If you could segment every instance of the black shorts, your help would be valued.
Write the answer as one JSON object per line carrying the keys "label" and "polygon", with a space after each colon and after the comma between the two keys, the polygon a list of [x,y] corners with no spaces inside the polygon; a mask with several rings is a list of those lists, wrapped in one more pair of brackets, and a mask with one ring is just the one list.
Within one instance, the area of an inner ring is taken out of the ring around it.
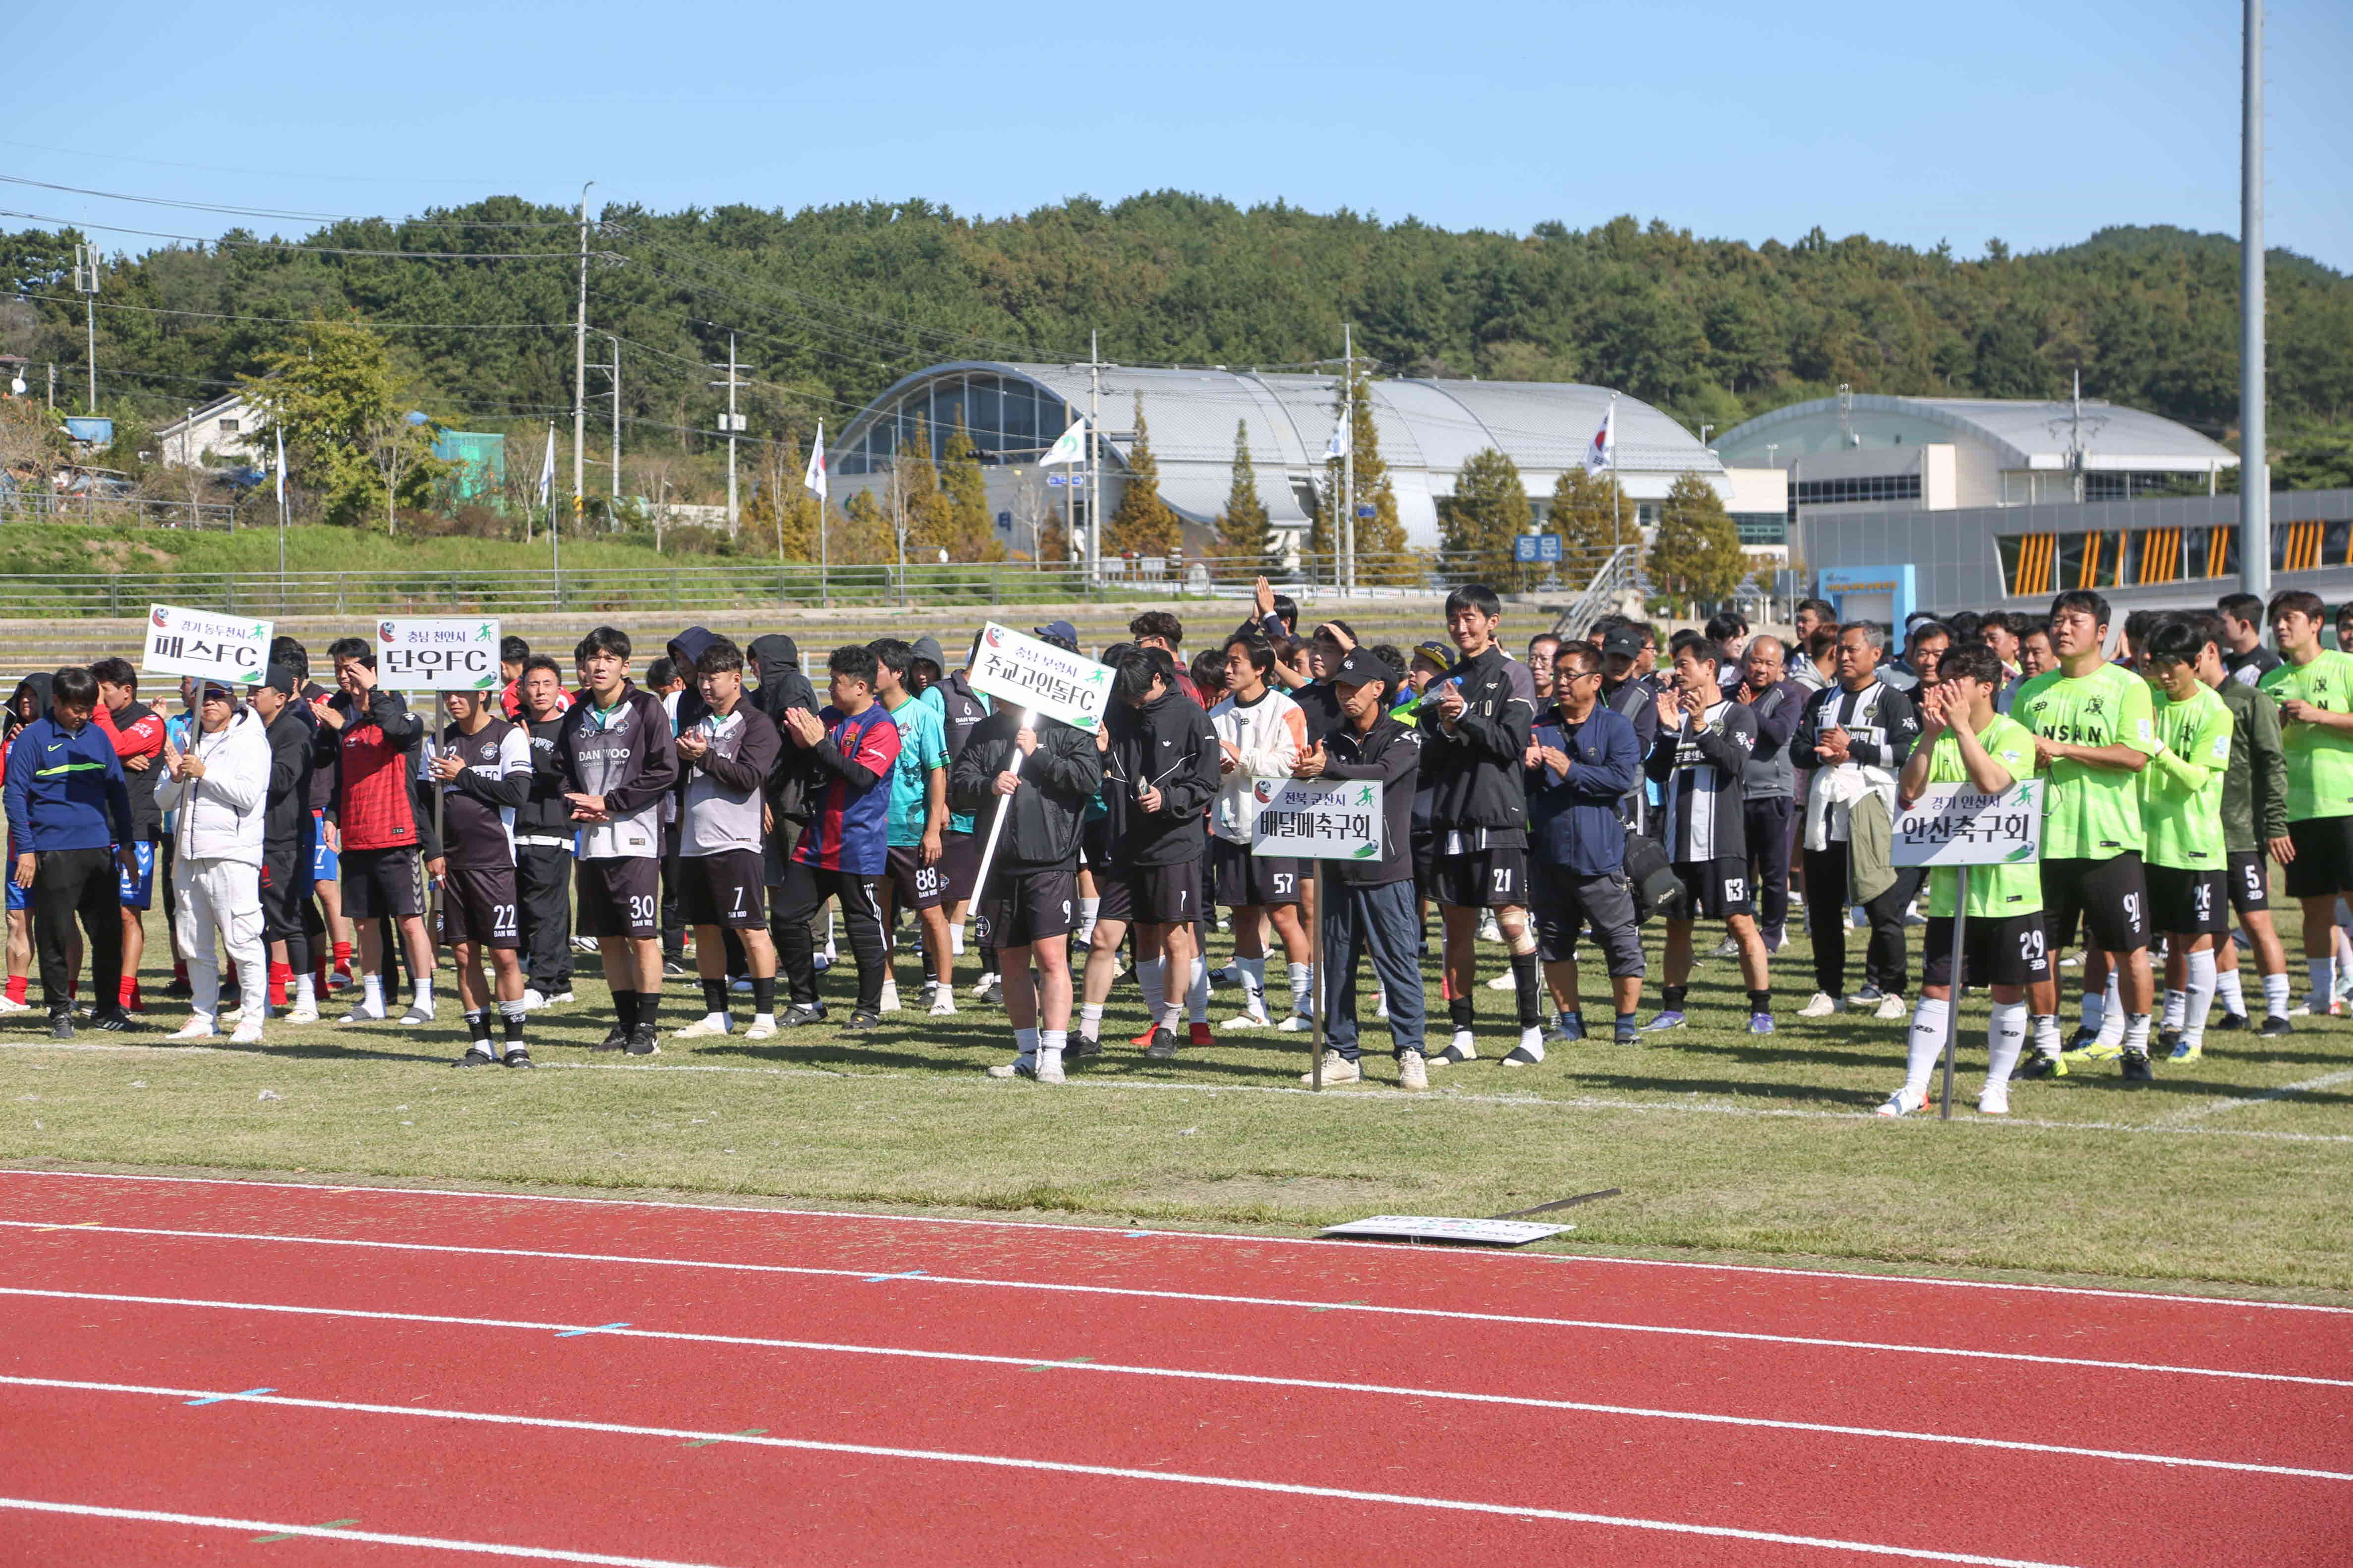
{"label": "black shorts", "polygon": [[2183,935],[2221,934],[2229,926],[2225,873],[2220,868],[2195,870],[2149,865],[2145,870],[2149,897],[2149,925],[2155,932]]}
{"label": "black shorts", "polygon": [[946,876],[944,862],[923,866],[919,862],[919,850],[913,846],[890,846],[888,852],[884,881],[892,888],[894,907],[923,909],[940,906],[945,895]]}
{"label": "black shorts", "polygon": [[1683,920],[1752,915],[1754,908],[1750,867],[1746,857],[1724,857],[1704,862],[1674,863],[1672,868],[1684,888]]}
{"label": "black shorts", "polygon": [[575,862],[576,910],[575,927],[576,935],[592,938],[629,938],[647,940],[657,936],[659,923],[659,862],[650,855],[581,858]]}
{"label": "black shorts", "polygon": [[422,916],[429,906],[424,870],[417,845],[405,845],[375,850],[344,850],[342,853],[343,915],[354,921],[389,916],[398,918]]}
{"label": "black shorts", "polygon": [[1294,905],[1302,903],[1303,880],[1310,872],[1297,858],[1255,855],[1248,845],[1214,838],[1211,844],[1217,904],[1230,908]]}
{"label": "black shorts", "polygon": [[944,835],[942,857],[939,865],[943,874],[943,899],[951,904],[969,901],[975,896],[983,841],[978,835],[950,831]]}
{"label": "black shorts", "polygon": [[721,927],[741,929],[765,927],[767,923],[764,884],[765,867],[761,851],[735,848],[701,856],[681,856],[678,882],[681,920],[686,925]]}
{"label": "black shorts", "polygon": [[1436,899],[1442,905],[1478,908],[1525,907],[1530,895],[1526,849],[1514,846],[1469,852],[1451,856],[1439,853],[1435,868]]}
{"label": "black shorts", "polygon": [[1082,821],[1081,834],[1081,867],[1095,873],[1100,880],[1109,876],[1112,857],[1107,817],[1095,817]]}
{"label": "black shorts", "polygon": [[1078,896],[1076,867],[1023,873],[993,872],[987,889],[975,905],[975,930],[979,945],[997,949],[1029,946],[1041,939],[1068,935],[1076,926]]}
{"label": "black shorts", "polygon": [[259,885],[263,917],[264,941],[273,942],[290,940],[304,932],[303,906],[312,887],[309,875],[309,846],[298,843],[266,847]]}
{"label": "black shorts", "polygon": [[1418,897],[1425,901],[1436,899],[1438,892],[1437,862],[1436,853],[1437,842],[1434,832],[1417,827],[1410,833],[1410,853]]}
{"label": "black shorts", "polygon": [[1580,932],[1589,927],[1606,952],[1618,953],[1611,941],[1612,934],[1636,932],[1639,927],[1630,886],[1623,875],[1584,876],[1555,867],[1538,874],[1530,907],[1537,939],[1539,958],[1546,962],[1573,961],[1577,956]]}
{"label": "black shorts", "polygon": [[518,896],[515,872],[512,866],[474,869],[449,869],[445,875],[441,909],[439,939],[443,944],[477,943],[489,948],[513,949],[519,947]]}
{"label": "black shorts", "polygon": [[[2051,979],[2052,971],[2042,913],[1968,919],[1965,925],[1964,985],[1996,985],[2022,987]],[[1952,983],[1953,916],[1930,916],[1924,934],[1923,984],[1949,988]]]}
{"label": "black shorts", "polygon": [[1198,858],[1170,864],[1114,870],[1098,865],[1095,869],[1100,900],[1097,916],[1101,920],[1156,925],[1186,924],[1203,917],[1200,886],[1201,863]]}
{"label": "black shorts", "polygon": [[2147,948],[2150,935],[2146,873],[2139,852],[2127,852],[2107,859],[2070,858],[2042,861],[2040,872],[2047,946],[2051,952],[2063,951],[2073,945],[2080,918],[2091,945],[2102,952],[2122,953]]}
{"label": "black shorts", "polygon": [[2353,815],[2290,821],[2287,831],[2296,855],[2284,868],[2285,893],[2295,899],[2332,896],[2353,891]]}
{"label": "black shorts", "polygon": [[2229,903],[2232,911],[2242,916],[2251,912],[2269,910],[2270,906],[2268,892],[2269,872],[2267,856],[2263,851],[2227,852],[2226,883]]}

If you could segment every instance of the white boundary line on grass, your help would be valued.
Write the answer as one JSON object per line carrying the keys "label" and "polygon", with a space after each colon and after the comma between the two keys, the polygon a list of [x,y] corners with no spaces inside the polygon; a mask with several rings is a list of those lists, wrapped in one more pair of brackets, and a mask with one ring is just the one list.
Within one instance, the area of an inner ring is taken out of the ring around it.
{"label": "white boundary line on grass", "polygon": [[[274,1394],[239,1397],[237,1404],[669,1439],[1013,1469],[1409,1507],[1528,1520],[1546,1520],[1994,1568],[2065,1568],[2044,1562],[1714,1525],[1247,1478],[1077,1463],[1026,1457],[855,1444],[461,1410],[296,1398]],[[213,1397],[216,1391],[11,1377],[0,1381],[14,1385],[174,1398]],[[580,1554],[556,1560],[674,1568],[652,1560]],[[359,1531],[306,1527],[297,1532],[329,1538],[375,1540]],[[553,1557],[545,1552],[463,1544],[457,1548]],[[0,1507],[26,1507],[20,1499],[0,1499]],[[440,1545],[428,1538],[410,1538],[406,1543]],[[132,1510],[107,1510],[116,1516],[142,1517]],[[252,1521],[253,1529],[277,1529],[263,1521]],[[197,1516],[164,1516],[176,1523]]]}
{"label": "white boundary line on grass", "polygon": [[2279,1086],[2245,1097],[2222,1099],[2200,1104],[2173,1114],[2167,1121],[2168,1126],[2181,1124],[2242,1108],[2279,1100],[2295,1095],[2320,1090],[2353,1081],[2353,1070],[2337,1072]]}
{"label": "white boundary line on grass", "polygon": [[0,1220],[0,1228],[54,1232],[72,1238],[111,1234],[351,1248],[364,1250],[713,1270],[731,1273],[852,1279],[873,1284],[885,1279],[915,1287],[947,1286],[1267,1308],[1304,1308],[1362,1314],[1623,1332],[1883,1353],[1896,1353],[2353,1389],[2353,1380],[2220,1368],[2195,1367],[2019,1352],[1609,1320],[1168,1290],[912,1272],[883,1274],[871,1268],[842,1268],[261,1233],[216,1232],[77,1223]]}
{"label": "white boundary line on grass", "polygon": [[[1030,1230],[1053,1233],[1215,1241],[1328,1248],[1335,1244],[1322,1238],[931,1215],[911,1215],[569,1194],[279,1181],[264,1179],[7,1168],[0,1168],[0,1176],[275,1189],[331,1194],[356,1193],[620,1207],[645,1207],[723,1214],[758,1214],[858,1222]],[[1743,1273],[1842,1281],[2104,1298],[2153,1303],[2353,1315],[2353,1307],[2081,1287],[1681,1260],[1616,1257],[1601,1254],[1440,1251],[1426,1245],[1351,1241],[1347,1246],[1483,1263],[1580,1264]]]}
{"label": "white boundary line on grass", "polygon": [[1155,1366],[648,1329],[628,1325],[593,1325],[315,1306],[0,1287],[0,1296],[210,1309],[553,1333],[596,1332],[604,1337],[1002,1366],[1029,1371],[1064,1371],[1429,1400],[1970,1447],[2353,1483],[2351,1472],[1927,1432],[1514,1395]]}

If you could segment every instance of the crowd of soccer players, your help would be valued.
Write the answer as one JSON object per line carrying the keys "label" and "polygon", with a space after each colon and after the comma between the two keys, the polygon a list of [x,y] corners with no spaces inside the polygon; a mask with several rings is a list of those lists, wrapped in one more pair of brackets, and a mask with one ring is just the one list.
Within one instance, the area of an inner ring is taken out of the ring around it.
{"label": "crowd of soccer players", "polygon": [[[28,1012],[35,969],[53,1034],[135,1028],[144,919],[162,885],[184,1040],[317,1021],[332,996],[343,1024],[436,1025],[436,972],[447,958],[469,1039],[458,1065],[530,1067],[530,1015],[575,1003],[574,964],[594,950],[613,999],[602,1049],[644,1056],[662,1048],[664,993],[692,977],[701,1002],[669,1039],[763,1038],[827,1022],[862,1034],[901,1012],[952,1015],[968,924],[982,972],[965,1005],[1004,1008],[1015,1050],[992,1074],[1053,1084],[1104,1052],[1105,1006],[1130,975],[1147,1015],[1131,1046],[1159,1061],[1238,1031],[1324,1031],[1324,1084],[1361,1080],[1360,991],[1388,1032],[1400,1086],[1482,1058],[1523,1069],[1588,1036],[1579,947],[1599,954],[1610,1037],[1624,1045],[1686,1025],[1691,973],[1706,958],[1738,967],[1750,1033],[1777,1031],[1769,962],[1802,913],[1813,989],[1799,1018],[1908,1021],[1907,1074],[1882,1114],[1921,1110],[1961,986],[1990,990],[1981,1113],[2008,1112],[2011,1083],[2111,1064],[2126,1085],[2200,1055],[2209,1029],[2288,1033],[2294,1014],[2341,1014],[2353,974],[2353,662],[2314,595],[2229,596],[2211,613],[2137,612],[2118,627],[2097,592],[2062,593],[2047,614],[1915,616],[1901,635],[1806,600],[1787,641],[1727,616],[1669,637],[1621,615],[1505,650],[1499,596],[1475,584],[1448,597],[1442,639],[1366,647],[1340,619],[1302,630],[1295,604],[1261,581],[1250,615],[1187,661],[1179,618],[1151,610],[1097,657],[1114,673],[1107,718],[1092,734],[989,700],[931,637],[840,646],[807,675],[790,636],[733,640],[690,627],[642,667],[628,633],[598,626],[557,661],[508,637],[501,690],[444,693],[428,714],[381,683],[371,642],[337,638],[320,659],[281,636],[260,684],[182,682],[176,707],[141,700],[139,672],[120,657],[24,679],[6,708],[8,980],[0,1012]],[[2043,779],[2041,860],[1976,868],[1961,911],[1957,874],[1895,864],[1893,825],[1933,785],[1997,794]],[[1377,780],[1385,792],[1378,855],[1332,865],[1252,853],[1271,779]],[[2271,904],[2274,863],[2301,911],[2308,992],[2296,1009]],[[1510,992],[1510,1022],[1483,1042],[1475,1003],[1484,990]],[[2080,1024],[2062,1040],[2062,978],[2081,982]],[[1642,927],[1664,927],[1654,1006]],[[1423,959],[1435,954],[1445,1025],[1424,997]],[[1217,984],[1240,991],[1239,1012],[1212,1025]],[[1077,631],[1058,620],[1035,634],[1075,654]],[[1862,927],[1861,985],[1850,989],[1849,931]],[[1482,980],[1482,940],[1509,957]]]}

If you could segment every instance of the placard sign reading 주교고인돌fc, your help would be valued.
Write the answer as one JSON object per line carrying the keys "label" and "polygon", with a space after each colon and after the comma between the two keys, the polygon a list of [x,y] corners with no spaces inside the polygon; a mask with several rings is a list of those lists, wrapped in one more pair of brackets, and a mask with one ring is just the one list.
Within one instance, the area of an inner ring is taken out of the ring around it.
{"label": "placard sign reading \uc8fc\uad50\uace0\uc778\ub3ccfc", "polygon": [[233,686],[258,687],[265,674],[274,623],[163,605],[151,605],[141,669],[148,674],[187,676],[221,682]]}
{"label": "placard sign reading \uc8fc\uad50\uace0\uc778\ub3ccfc", "polygon": [[973,689],[1015,707],[1049,716],[1091,733],[1100,729],[1112,691],[1114,672],[1107,666],[992,621],[985,623],[968,679]]}
{"label": "placard sign reading \uc8fc\uad50\uace0\uc778\ub3ccfc", "polygon": [[378,621],[376,642],[379,683],[388,690],[407,692],[493,690],[500,684],[501,623],[497,618],[384,618]]}
{"label": "placard sign reading \uc8fc\uad50\uace0\uc778\ub3ccfc", "polygon": [[1381,784],[1369,780],[1259,779],[1251,782],[1258,812],[1253,828],[1252,854],[1324,860],[1376,861],[1381,855],[1384,827]]}

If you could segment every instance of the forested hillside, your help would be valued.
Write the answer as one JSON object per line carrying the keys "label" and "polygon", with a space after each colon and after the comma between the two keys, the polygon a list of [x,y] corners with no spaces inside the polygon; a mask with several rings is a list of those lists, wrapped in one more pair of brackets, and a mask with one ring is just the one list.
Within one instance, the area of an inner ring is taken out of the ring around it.
{"label": "forested hillside", "polygon": [[[2237,249],[2230,238],[2161,228],[2106,230],[2059,251],[1971,258],[1813,231],[1791,244],[1725,242],[1625,217],[1583,231],[1546,224],[1522,237],[1157,192],[1109,205],[1081,198],[1011,218],[975,220],[924,203],[660,214],[607,207],[590,236],[589,325],[620,337],[623,410],[631,449],[700,447],[723,396],[707,386],[733,331],[756,383],[748,401],[754,436],[803,440],[821,416],[832,427],[897,375],[944,358],[1082,358],[1092,328],[1109,361],[1292,366],[1336,356],[1344,322],[1387,374],[1581,380],[1610,385],[1715,427],[1846,383],[1863,392],[2053,397],[2080,366],[2087,394],[2143,406],[2229,440],[2237,418]],[[353,316],[380,325],[434,414],[491,429],[569,410],[576,229],[568,212],[499,198],[406,221],[348,220],[283,238],[241,231],[217,246],[163,248],[109,266],[98,318],[101,402],[165,418],[232,385],[304,318]],[[2273,419],[2283,445],[2338,449],[2353,407],[2353,280],[2284,252],[2270,269]],[[82,385],[82,311],[69,284],[74,236],[29,231],[0,238],[11,302],[0,302],[0,350],[59,362],[61,392]],[[602,426],[607,382],[591,373],[591,409]]]}

